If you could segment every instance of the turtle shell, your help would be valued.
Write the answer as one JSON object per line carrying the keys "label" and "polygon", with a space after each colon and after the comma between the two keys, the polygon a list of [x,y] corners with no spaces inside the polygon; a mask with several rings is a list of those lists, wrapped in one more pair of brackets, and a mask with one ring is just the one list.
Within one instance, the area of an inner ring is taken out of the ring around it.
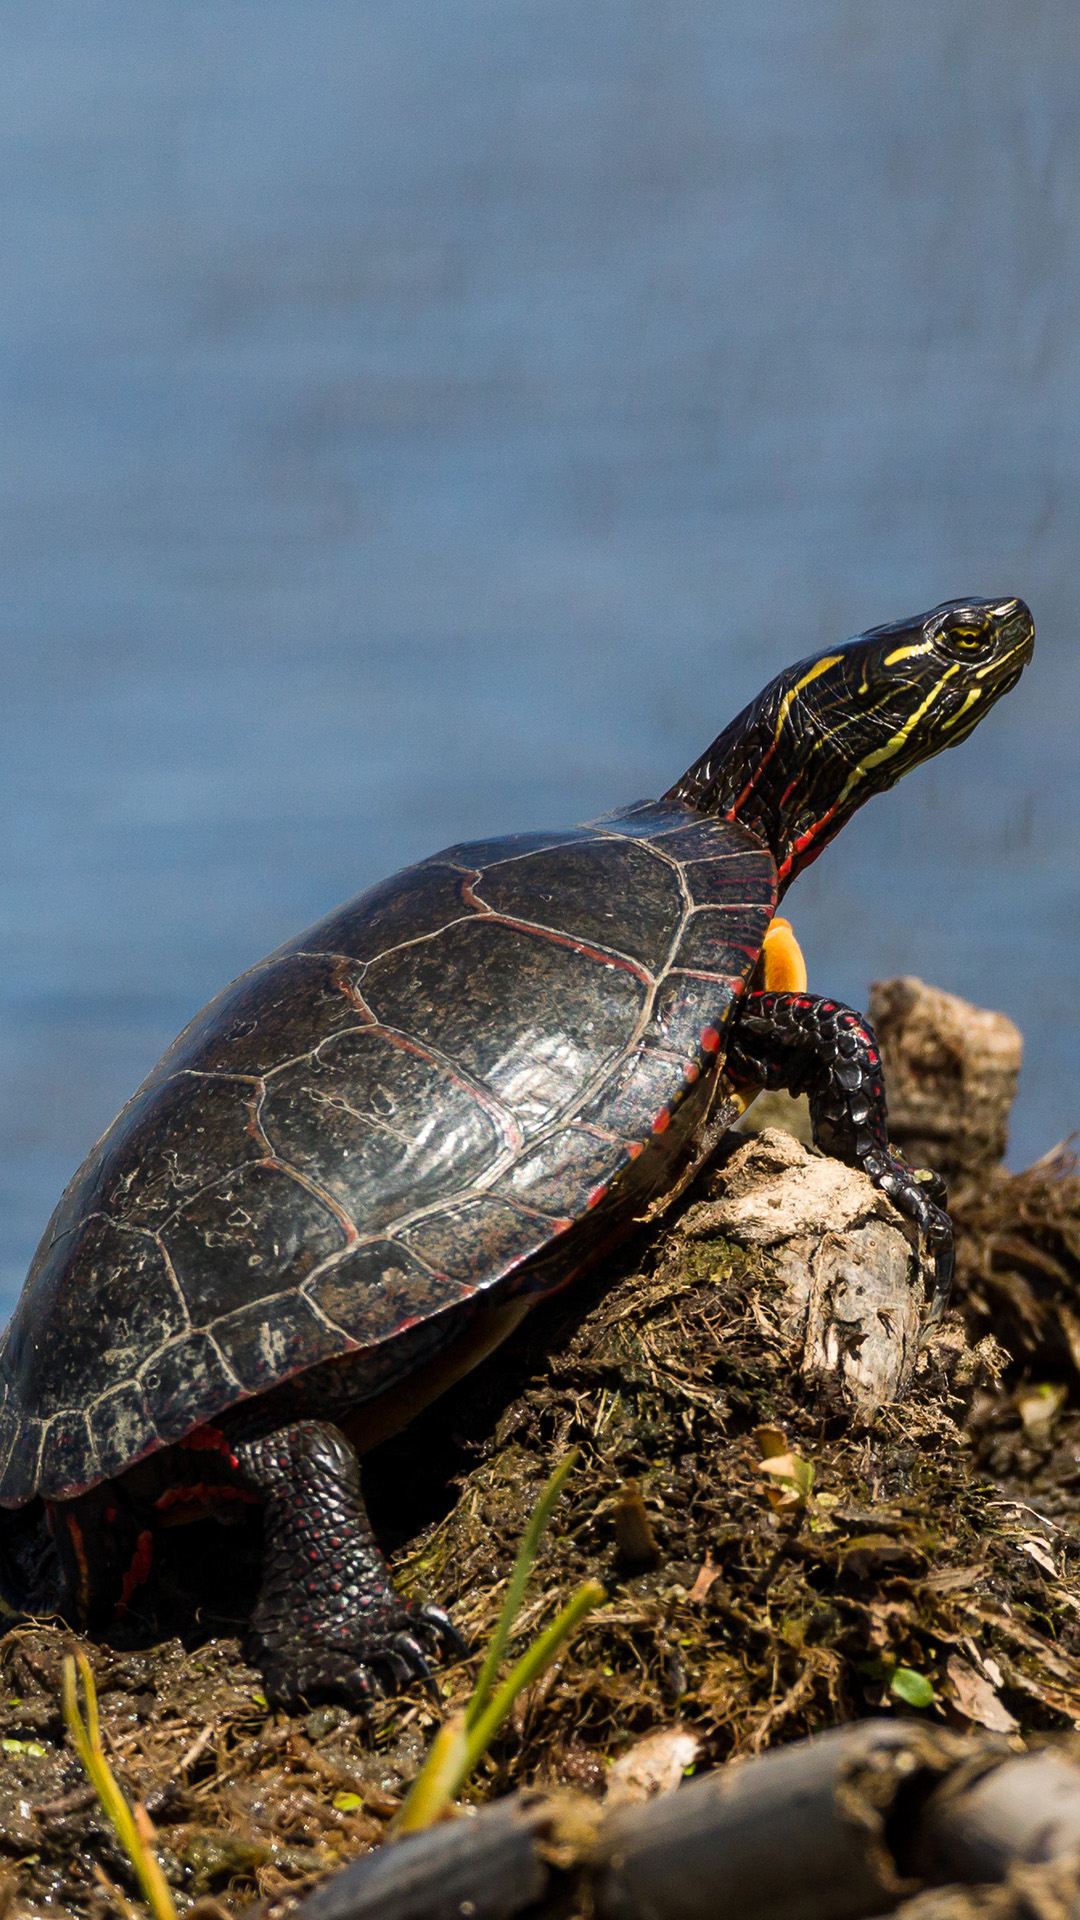
{"label": "turtle shell", "polygon": [[83,1164],[53,1214],[0,1349],[0,1505],[73,1495],[290,1376],[348,1353],[357,1356],[359,1400],[377,1393],[455,1337],[479,1302],[562,1284],[596,1243],[673,1182],[678,1156],[707,1107],[723,1051],[723,1028],[754,966],[776,899],[773,857],[749,830],[674,802],[646,803],[583,826],[452,847],[374,887],[242,976],[192,1021]]}

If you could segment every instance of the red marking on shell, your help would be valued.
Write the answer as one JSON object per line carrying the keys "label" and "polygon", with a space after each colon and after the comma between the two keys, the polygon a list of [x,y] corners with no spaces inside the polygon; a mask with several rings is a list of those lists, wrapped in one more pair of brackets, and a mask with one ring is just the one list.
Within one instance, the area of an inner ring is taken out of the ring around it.
{"label": "red marking on shell", "polygon": [[376,1024],[376,1016],[357,988],[354,981],[349,977],[349,969],[356,964],[345,957],[333,968],[330,978],[331,987],[345,998],[358,1014],[365,1024]]}
{"label": "red marking on shell", "polygon": [[666,1105],[659,1110],[652,1124],[652,1133],[663,1133],[670,1124],[671,1116],[670,1108]]}
{"label": "red marking on shell", "polygon": [[605,1196],[608,1190],[607,1185],[602,1185],[595,1188],[590,1194],[586,1203],[587,1208],[590,1209],[598,1205]]}
{"label": "red marking on shell", "polygon": [[148,1529],[139,1534],[133,1556],[123,1579],[120,1599],[115,1613],[119,1618],[126,1612],[132,1595],[137,1588],[146,1582],[151,1568],[153,1553],[153,1534]]}
{"label": "red marking on shell", "polygon": [[482,879],[482,873],[469,869],[469,876],[460,887],[460,897],[480,918],[500,924],[513,930],[540,937],[602,965],[627,971],[646,985],[652,985],[652,976],[648,969],[625,954],[600,948],[553,928],[493,909],[474,892],[474,884]]}
{"label": "red marking on shell", "polygon": [[701,1031],[700,1042],[703,1051],[707,1053],[714,1053],[719,1049],[720,1037],[718,1030],[711,1026],[707,1026]]}
{"label": "red marking on shell", "polygon": [[632,1141],[627,1144],[626,1151],[630,1159],[636,1159],[644,1150],[644,1143],[639,1141]]}
{"label": "red marking on shell", "polygon": [[684,1077],[688,1083],[692,1084],[699,1076],[700,1069],[695,1063],[691,1062],[686,1065]]}

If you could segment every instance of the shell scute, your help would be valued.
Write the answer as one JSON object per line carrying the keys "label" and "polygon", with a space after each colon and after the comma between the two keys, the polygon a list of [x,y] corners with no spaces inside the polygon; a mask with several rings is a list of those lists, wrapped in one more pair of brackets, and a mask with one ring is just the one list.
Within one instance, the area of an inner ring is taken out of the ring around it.
{"label": "shell scute", "polygon": [[150,1087],[178,1072],[236,1074],[257,1079],[283,1061],[311,1050],[331,1032],[362,1022],[365,1016],[358,994],[363,972],[361,964],[341,954],[307,954],[287,952],[270,958],[240,977],[206,1006],[170,1047],[145,1084]]}
{"label": "shell scute", "polygon": [[148,1404],[153,1408],[156,1433],[161,1442],[175,1441],[243,1396],[238,1382],[227,1366],[214,1340],[203,1331],[193,1331],[186,1338],[171,1343],[153,1356],[140,1371],[140,1382]]}
{"label": "shell scute", "polygon": [[330,1359],[341,1352],[341,1338],[314,1309],[304,1294],[290,1287],[271,1297],[223,1315],[213,1323],[213,1336],[229,1368],[250,1396],[264,1392],[281,1380]]}
{"label": "shell scute", "polygon": [[350,1234],[335,1211],[283,1166],[259,1164],[239,1169],[196,1195],[170,1224],[164,1241],[193,1326],[206,1327],[227,1308],[273,1299],[286,1284],[297,1285],[323,1260],[346,1247]]}
{"label": "shell scute", "polygon": [[[128,1380],[101,1397],[91,1409],[91,1427],[100,1470],[104,1477],[111,1477],[155,1444],[156,1437],[155,1426],[148,1409],[144,1391],[136,1380]],[[86,1477],[77,1471],[74,1482]],[[70,1480],[56,1484],[74,1484]]]}
{"label": "shell scute", "polygon": [[46,1419],[66,1409],[81,1409],[96,1399],[111,1377],[127,1378],[164,1340],[186,1331],[187,1319],[162,1249],[150,1235],[125,1229],[103,1215],[95,1214],[40,1255],[7,1330],[2,1360],[9,1383],[18,1388],[18,1403]]}
{"label": "shell scute", "polygon": [[648,1136],[657,1109],[669,1098],[681,1072],[680,1062],[665,1046],[642,1043],[620,1065],[608,1084],[583,1105],[580,1116],[581,1120],[609,1128],[618,1136],[633,1140]]}
{"label": "shell scute", "polygon": [[131,1102],[95,1153],[88,1175],[68,1197],[68,1212],[78,1218],[97,1210],[124,1226],[156,1232],[197,1192],[219,1177],[221,1170],[264,1158],[267,1150],[253,1119],[257,1098],[255,1084],[247,1080],[182,1072],[154,1086]]}
{"label": "shell scute", "polygon": [[487,1193],[452,1201],[438,1211],[399,1229],[400,1238],[423,1263],[466,1285],[474,1286],[477,1274],[492,1272],[508,1273],[552,1237],[553,1222],[544,1215],[525,1212]]}
{"label": "shell scute", "polygon": [[667,1046],[692,1059],[701,1052],[701,1034],[707,1025],[720,1027],[742,989],[742,974],[721,975],[681,973],[674,970],[667,975],[658,993],[656,1009],[658,1028]]}
{"label": "shell scute", "polygon": [[598,823],[586,823],[558,829],[535,830],[470,842],[458,843],[431,857],[423,864],[424,868],[451,862],[457,869],[492,868],[513,862],[530,853],[572,846],[596,838]]}
{"label": "shell scute", "polygon": [[401,947],[433,936],[469,911],[461,899],[462,873],[445,854],[391,877],[334,911],[323,921],[291,942],[284,953],[342,955],[365,964]]}
{"label": "shell scute", "polygon": [[492,918],[480,917],[448,929],[438,942],[419,945],[371,965],[364,987],[380,1022],[406,1033],[460,1067],[510,1109],[527,1135],[573,1098],[583,1081],[602,1073],[620,1051],[647,999],[644,981],[630,969],[601,965],[563,940],[511,928]]}
{"label": "shell scute", "polygon": [[395,1032],[371,1028],[334,1037],[308,1057],[269,1077],[260,1116],[262,1128],[276,1153],[327,1192],[368,1233],[379,1232],[407,1207],[428,1205],[474,1179],[495,1162],[511,1122],[482,1087]]}
{"label": "shell scute", "polygon": [[374,1348],[391,1339],[402,1325],[414,1320],[431,1318],[470,1301],[476,1289],[441,1273],[435,1273],[398,1241],[382,1240],[362,1246],[318,1277],[307,1289],[310,1300],[352,1340]]}
{"label": "shell scute", "polygon": [[591,1193],[602,1180],[610,1178],[613,1158],[612,1135],[606,1131],[603,1136],[575,1123],[548,1136],[535,1150],[517,1158],[494,1185],[491,1192],[522,1201],[554,1217],[575,1218],[585,1210]]}
{"label": "shell scute", "polygon": [[4,1442],[9,1431],[13,1440],[3,1466],[2,1488],[4,1505],[12,1507],[24,1505],[37,1493],[41,1484],[40,1461],[47,1423],[33,1416],[16,1417],[13,1411],[4,1415],[5,1428]]}
{"label": "shell scute", "polygon": [[45,1428],[40,1467],[41,1475],[52,1483],[63,1485],[79,1479],[100,1475],[102,1471],[88,1413],[68,1410],[55,1416]]}
{"label": "shell scute", "polygon": [[703,858],[686,863],[684,869],[690,893],[695,904],[701,906],[737,907],[742,902],[752,909],[771,908],[775,895],[775,883],[762,856],[740,848],[721,860]]}
{"label": "shell scute", "polygon": [[683,899],[678,869],[658,856],[647,841],[592,840],[548,852],[537,852],[483,873],[470,891],[494,912],[523,922],[550,925],[582,942],[621,953],[654,973],[666,960],[671,927],[678,921]]}
{"label": "shell scute", "polygon": [[746,969],[748,959],[756,953],[760,944],[758,929],[759,910],[740,904],[738,908],[724,909],[722,931],[716,918],[722,910],[714,906],[698,908],[686,920],[673,960],[673,968],[722,974],[731,979],[740,979]]}

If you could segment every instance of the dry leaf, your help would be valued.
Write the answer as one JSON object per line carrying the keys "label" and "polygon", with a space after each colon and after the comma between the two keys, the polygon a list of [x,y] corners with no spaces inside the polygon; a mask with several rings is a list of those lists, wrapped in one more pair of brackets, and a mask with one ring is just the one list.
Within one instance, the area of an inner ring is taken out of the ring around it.
{"label": "dry leaf", "polygon": [[946,1669],[951,1686],[954,1703],[965,1717],[993,1732],[1010,1733],[1016,1730],[1019,1723],[1003,1704],[992,1686],[957,1655],[948,1658]]}
{"label": "dry leaf", "polygon": [[1034,1561],[1046,1572],[1056,1579],[1058,1570],[1055,1561],[1043,1543],[1029,1537],[1017,1543],[1021,1551],[1025,1552]]}
{"label": "dry leaf", "polygon": [[701,1568],[687,1596],[688,1602],[700,1604],[704,1602],[712,1585],[718,1576],[720,1570],[713,1562],[710,1554]]}
{"label": "dry leaf", "polygon": [[692,1766],[699,1752],[699,1740],[683,1728],[664,1730],[644,1738],[615,1761],[609,1771],[605,1810],[614,1806],[642,1802],[677,1787],[687,1769]]}

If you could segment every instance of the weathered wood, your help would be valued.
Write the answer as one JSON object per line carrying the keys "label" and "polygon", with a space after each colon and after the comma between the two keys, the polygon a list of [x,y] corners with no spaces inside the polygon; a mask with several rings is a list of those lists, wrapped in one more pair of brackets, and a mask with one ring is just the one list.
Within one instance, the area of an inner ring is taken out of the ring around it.
{"label": "weathered wood", "polygon": [[724,1767],[642,1807],[616,1810],[601,1826],[595,1855],[602,1864],[594,1885],[597,1912],[607,1920],[784,1920],[855,1920],[887,1910],[918,1883],[901,1877],[885,1837],[885,1816],[900,1788],[920,1772],[929,1779],[949,1762],[950,1746],[917,1725],[883,1720],[840,1729],[748,1762]]}
{"label": "weathered wood", "polygon": [[766,1129],[731,1150],[712,1173],[710,1185],[714,1197],[691,1208],[680,1224],[687,1237],[720,1233],[739,1244],[765,1253],[781,1285],[780,1317],[784,1332],[800,1344],[800,1372],[815,1387],[831,1385],[856,1417],[867,1418],[880,1407],[904,1398],[915,1366],[927,1300],[927,1277],[917,1248],[915,1231],[861,1172],[809,1150],[783,1130]]}
{"label": "weathered wood", "polygon": [[1015,1095],[1022,1054],[1022,1035],[1005,1014],[975,1007],[959,997],[927,985],[912,975],[873,984],[868,1011],[880,1044],[888,1099],[890,1137],[916,1165],[933,1167],[951,1181],[979,1177],[1004,1160],[1009,1114]]}
{"label": "weathered wood", "polygon": [[[753,1760],[735,1762],[642,1804],[621,1797],[606,1812],[582,1796],[520,1796],[366,1855],[315,1892],[298,1910],[297,1920],[509,1920],[528,1909],[537,1919],[567,1913],[567,1874],[582,1874],[581,1898],[603,1920],[870,1920],[896,1911],[946,1920],[949,1886],[1021,1883],[1024,1873],[1075,1861],[1080,1854],[1080,1769],[1058,1753],[1013,1756],[993,1739],[964,1738],[919,1722],[881,1719],[841,1728]],[[947,1890],[932,1900],[927,1885]]]}

